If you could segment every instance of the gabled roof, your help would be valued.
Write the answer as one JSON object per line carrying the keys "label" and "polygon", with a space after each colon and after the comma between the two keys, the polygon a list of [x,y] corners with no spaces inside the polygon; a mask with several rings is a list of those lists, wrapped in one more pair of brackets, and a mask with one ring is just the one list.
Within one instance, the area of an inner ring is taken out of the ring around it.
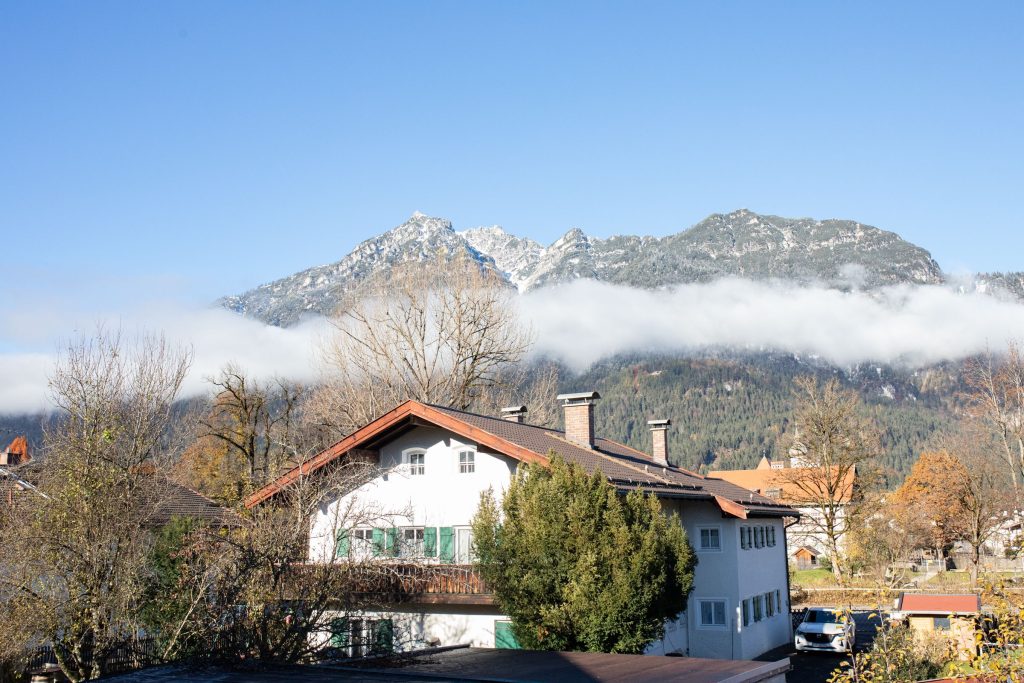
{"label": "gabled roof", "polygon": [[905,612],[911,614],[928,614],[942,616],[947,616],[951,614],[978,614],[981,610],[981,599],[979,594],[927,594],[901,593],[897,602],[897,611]]}
{"label": "gabled roof", "polygon": [[[763,494],[770,490],[778,490],[780,494],[777,500],[796,506],[807,502],[807,492],[801,489],[801,485],[808,488],[812,487],[814,482],[805,480],[800,486],[793,480],[804,467],[790,467],[779,469],[774,469],[760,465],[756,469],[711,471],[708,475],[729,481],[737,485]],[[852,468],[846,474],[843,481],[839,486],[840,490],[839,503],[849,503],[852,497],[856,481],[856,472]]]}
{"label": "gabled roof", "polygon": [[412,401],[407,401],[281,476],[246,499],[246,505],[250,508],[267,500],[292,483],[356,449],[374,448],[418,426],[436,426],[476,443],[481,447],[523,462],[547,465],[549,453],[553,451],[568,462],[578,464],[590,473],[600,469],[619,490],[641,489],[663,497],[713,500],[728,514],[743,518],[751,515],[774,516],[796,516],[796,512],[787,506],[718,478],[704,476],[672,466],[664,467],[655,463],[651,456],[614,441],[597,438],[593,449],[584,448],[567,440],[563,431]]}
{"label": "gabled roof", "polygon": [[[154,475],[159,476],[152,489],[147,487],[145,504],[152,509],[152,514],[148,521],[152,524],[161,525],[176,517],[186,517],[225,527],[235,527],[243,525],[245,521],[235,512],[222,506],[192,489],[159,475]],[[37,488],[36,484],[39,480],[39,468],[31,465],[18,468],[8,468],[0,467],[0,492],[4,499],[11,499],[14,495],[30,493],[34,496],[25,499],[26,503],[31,504],[32,497],[38,496],[44,498],[49,497]]]}

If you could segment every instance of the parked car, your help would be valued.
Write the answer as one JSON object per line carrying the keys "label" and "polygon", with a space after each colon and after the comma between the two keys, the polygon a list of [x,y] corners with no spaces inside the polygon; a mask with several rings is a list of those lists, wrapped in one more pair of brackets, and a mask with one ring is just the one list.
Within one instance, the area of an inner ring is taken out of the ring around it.
{"label": "parked car", "polygon": [[822,651],[848,653],[853,651],[856,641],[856,633],[854,621],[842,611],[824,607],[811,607],[806,610],[795,634],[795,646],[798,651]]}

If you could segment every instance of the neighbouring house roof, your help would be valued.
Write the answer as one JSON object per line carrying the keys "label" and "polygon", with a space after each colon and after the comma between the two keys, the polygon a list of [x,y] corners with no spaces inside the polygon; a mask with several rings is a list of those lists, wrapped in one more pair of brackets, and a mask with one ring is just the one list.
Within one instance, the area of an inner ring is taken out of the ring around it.
{"label": "neighbouring house roof", "polygon": [[933,594],[901,593],[897,602],[897,611],[913,614],[928,614],[944,616],[952,614],[978,614],[981,610],[981,597],[977,594]]}
{"label": "neighbouring house roof", "polygon": [[588,652],[560,652],[481,648],[459,646],[424,652],[407,653],[390,658],[375,658],[335,664],[282,666],[263,670],[232,671],[223,669],[192,670],[173,666],[156,667],[110,678],[119,683],[197,683],[214,680],[224,683],[282,683],[299,680],[313,683],[343,681],[366,683],[452,681],[501,681],[507,683],[546,681],[565,683],[650,683],[672,680],[694,683],[753,683],[784,680],[791,667],[788,658],[770,662],[615,654]]}
{"label": "neighbouring house roof", "polygon": [[600,469],[616,487],[623,491],[641,489],[666,498],[701,499],[714,501],[728,515],[743,518],[750,516],[797,516],[797,512],[788,506],[719,478],[701,475],[672,466],[663,466],[655,463],[650,455],[613,441],[596,437],[593,450],[568,441],[563,431],[412,401],[406,402],[347,436],[332,446],[290,470],[246,499],[246,505],[250,508],[267,500],[292,483],[356,449],[373,449],[419,426],[434,426],[445,429],[492,451],[523,462],[547,465],[549,452],[556,453],[568,462],[578,464],[590,473]]}
{"label": "neighbouring house roof", "polygon": [[[761,465],[755,469],[710,471],[707,476],[717,477],[764,495],[770,491],[777,492],[776,500],[796,506],[809,502],[807,488],[815,489],[814,480],[806,479],[798,485],[793,478],[799,476],[800,471],[811,468],[795,467],[776,469],[762,465],[767,461],[763,457]],[[851,500],[856,480],[855,468],[851,468],[838,486],[838,502],[847,503]],[[833,468],[834,473],[839,468]]]}
{"label": "neighbouring house roof", "polygon": [[[148,491],[147,495],[153,498],[147,503],[153,507],[153,514],[149,521],[156,525],[163,525],[175,517],[186,517],[211,523],[220,526],[239,526],[245,523],[237,513],[220,505],[196,491],[171,480],[160,477],[154,490]],[[34,463],[16,468],[0,468],[0,491],[3,501],[13,502],[13,496],[20,494],[30,494],[43,497],[47,496],[36,485],[39,481],[40,470]]]}
{"label": "neighbouring house roof", "polygon": [[14,466],[21,465],[28,462],[31,458],[27,438],[23,435],[14,438],[8,446],[0,452],[0,465],[7,466]]}
{"label": "neighbouring house roof", "polygon": [[816,557],[821,554],[815,549],[809,546],[804,545],[797,549],[794,554],[796,555],[803,554],[814,556]]}

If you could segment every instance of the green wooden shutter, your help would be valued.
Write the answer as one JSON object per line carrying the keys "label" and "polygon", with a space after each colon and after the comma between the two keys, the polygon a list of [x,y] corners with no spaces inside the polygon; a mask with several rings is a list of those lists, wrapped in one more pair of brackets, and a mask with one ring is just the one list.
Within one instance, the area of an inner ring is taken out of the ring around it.
{"label": "green wooden shutter", "polygon": [[522,649],[518,643],[513,631],[511,622],[505,621],[495,621],[494,627],[495,639],[495,648],[512,649]]}
{"label": "green wooden shutter", "polygon": [[350,545],[348,530],[343,529],[339,529],[336,534],[336,557],[340,558],[344,558],[348,557]]}
{"label": "green wooden shutter", "polygon": [[392,619],[382,619],[375,624],[374,629],[374,637],[373,652],[382,654],[394,652],[394,627]]}
{"label": "green wooden shutter", "polygon": [[336,618],[331,620],[330,625],[331,641],[330,639],[331,647],[339,648],[346,647],[349,643],[349,622],[347,618]]}
{"label": "green wooden shutter", "polygon": [[440,545],[439,557],[442,562],[453,562],[454,558],[454,536],[452,527],[439,527]]}
{"label": "green wooden shutter", "polygon": [[372,530],[372,553],[374,557],[378,557],[383,553],[384,545],[384,530],[376,528]]}
{"label": "green wooden shutter", "polygon": [[424,530],[424,555],[427,557],[437,557],[437,527],[426,527]]}
{"label": "green wooden shutter", "polygon": [[389,555],[396,556],[399,550],[398,535],[398,530],[393,527],[386,530],[385,549]]}

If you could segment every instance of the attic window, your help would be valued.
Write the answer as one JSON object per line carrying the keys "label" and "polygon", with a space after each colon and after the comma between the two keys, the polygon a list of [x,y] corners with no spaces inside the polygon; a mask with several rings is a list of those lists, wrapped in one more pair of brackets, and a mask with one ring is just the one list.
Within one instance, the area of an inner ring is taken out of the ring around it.
{"label": "attic window", "polygon": [[408,465],[408,471],[410,475],[425,475],[425,450],[417,449],[403,452],[403,462]]}
{"label": "attic window", "polygon": [[463,474],[471,473],[475,473],[475,452],[471,450],[464,450],[459,453],[459,472]]}

